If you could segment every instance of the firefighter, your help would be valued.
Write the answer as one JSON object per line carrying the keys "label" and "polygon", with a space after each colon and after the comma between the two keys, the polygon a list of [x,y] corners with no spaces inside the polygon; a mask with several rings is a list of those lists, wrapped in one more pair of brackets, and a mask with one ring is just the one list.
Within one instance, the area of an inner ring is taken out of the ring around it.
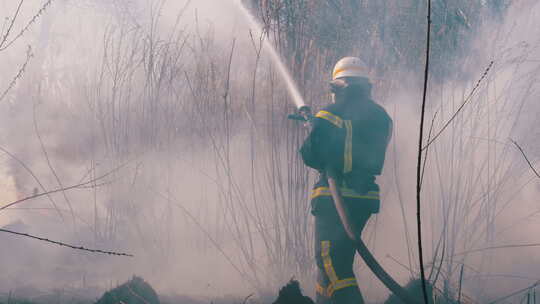
{"label": "firefighter", "polygon": [[387,147],[392,131],[392,121],[384,109],[372,100],[371,91],[372,85],[365,75],[361,59],[354,57],[345,57],[336,64],[330,84],[333,98],[333,103],[325,107],[315,115],[310,133],[301,148],[300,152],[305,164],[319,172],[319,178],[312,191],[311,198],[312,213],[315,217],[315,251],[318,270],[317,287],[317,303],[364,303],[353,270],[355,251],[354,243],[347,236],[333,202],[328,184],[327,177],[332,177],[338,184],[350,217],[356,229],[355,234],[359,236],[371,215],[379,212],[379,188],[374,179],[382,172]]}

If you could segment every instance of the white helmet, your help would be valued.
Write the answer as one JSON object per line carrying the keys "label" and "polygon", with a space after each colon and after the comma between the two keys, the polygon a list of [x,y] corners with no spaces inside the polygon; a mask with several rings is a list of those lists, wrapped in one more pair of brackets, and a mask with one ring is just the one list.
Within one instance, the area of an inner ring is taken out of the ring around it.
{"label": "white helmet", "polygon": [[365,74],[361,72],[365,71],[364,65],[360,58],[354,57],[344,57],[336,63],[333,72],[332,76],[332,80],[339,79],[345,77],[365,77]]}

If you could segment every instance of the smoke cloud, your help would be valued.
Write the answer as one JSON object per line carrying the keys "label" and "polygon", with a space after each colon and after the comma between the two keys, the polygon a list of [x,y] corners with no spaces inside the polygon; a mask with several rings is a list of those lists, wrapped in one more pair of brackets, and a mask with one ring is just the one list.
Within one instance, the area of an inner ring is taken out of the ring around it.
{"label": "smoke cloud", "polygon": [[[84,253],[4,234],[0,235],[0,292],[37,288],[45,292],[57,288],[93,290],[93,295],[136,274],[153,284],[160,292],[203,296],[246,295],[252,292],[270,292],[294,276],[312,294],[315,269],[312,253],[312,219],[309,213],[308,191],[314,178],[302,165],[295,151],[306,133],[285,118],[293,109],[283,84],[267,55],[232,1],[55,1],[17,43],[0,53],[0,88],[6,88],[26,58],[28,44],[33,55],[23,76],[0,103],[0,147],[11,153],[0,155],[0,206],[21,198],[87,182],[84,186],[36,198],[0,211],[0,226],[77,245],[133,253],[134,259]],[[431,280],[437,276],[441,293],[455,293],[463,264],[463,294],[483,302],[530,285],[538,280],[538,247],[474,250],[502,245],[534,243],[537,225],[539,182],[509,138],[520,144],[534,164],[540,155],[538,143],[539,36],[540,5],[531,0],[513,3],[504,17],[488,19],[473,37],[471,51],[454,66],[456,76],[430,81],[426,134],[436,135],[474,89],[471,99],[429,148],[423,184],[423,219],[425,250]],[[421,78],[403,61],[390,74],[371,73],[376,97],[394,119],[394,132],[383,174],[377,179],[382,189],[381,213],[371,219],[363,237],[383,266],[403,284],[418,274],[416,239],[415,178]],[[357,270],[362,291],[371,302],[383,299],[388,292],[359,260]],[[316,108],[329,101],[324,75],[320,75],[303,94]],[[40,8],[39,4],[26,1],[13,28],[20,29]],[[1,12],[13,12],[15,5],[2,0]],[[475,87],[492,60],[493,65],[483,80]]]}

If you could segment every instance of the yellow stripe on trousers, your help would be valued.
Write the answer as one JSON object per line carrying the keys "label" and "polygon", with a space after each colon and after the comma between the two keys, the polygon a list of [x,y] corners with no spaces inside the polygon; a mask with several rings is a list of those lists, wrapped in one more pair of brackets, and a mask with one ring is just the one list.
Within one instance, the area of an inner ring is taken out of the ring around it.
{"label": "yellow stripe on trousers", "polygon": [[327,297],[328,296],[326,288],[321,285],[318,282],[316,285],[316,292],[319,294]]}
{"label": "yellow stripe on trousers", "polygon": [[345,288],[351,287],[358,286],[356,279],[354,277],[352,278],[348,278],[341,280],[336,281],[338,282],[332,283],[330,284],[327,289],[327,293],[328,297],[331,297],[334,293],[335,292]]}
{"label": "yellow stripe on trousers", "polygon": [[335,291],[354,286],[358,286],[356,279],[353,277],[340,280],[337,275],[333,266],[332,261],[330,254],[330,241],[321,241],[321,254],[324,266],[325,271],[330,281],[330,283],[325,292],[323,287],[317,283],[317,291],[322,294],[331,297]]}
{"label": "yellow stripe on trousers", "polygon": [[324,266],[325,271],[330,281],[330,282],[334,282],[339,281],[332,263],[332,260],[329,253],[330,251],[330,241],[322,241],[321,246],[321,254]]}

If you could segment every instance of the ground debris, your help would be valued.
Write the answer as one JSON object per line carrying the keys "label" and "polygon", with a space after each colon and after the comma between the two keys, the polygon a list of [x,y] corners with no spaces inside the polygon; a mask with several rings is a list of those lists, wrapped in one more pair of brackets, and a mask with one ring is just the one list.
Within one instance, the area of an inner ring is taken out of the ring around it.
{"label": "ground debris", "polygon": [[24,300],[13,299],[9,300],[9,302],[1,302],[0,300],[0,304],[6,304],[4,303],[9,304],[36,304],[33,302],[29,302],[31,301],[25,300]]}
{"label": "ground debris", "polygon": [[[404,288],[411,296],[419,300],[420,303],[423,303],[423,299],[422,282],[420,279],[415,279],[410,281]],[[402,304],[404,303],[395,295],[392,293],[384,303],[385,304]],[[433,304],[433,290],[431,284],[427,283],[427,288],[429,302]]]}
{"label": "ground debris", "polygon": [[312,299],[302,294],[299,282],[295,280],[291,280],[289,283],[280,289],[278,297],[272,304],[314,304]]}
{"label": "ground debris", "polygon": [[95,304],[160,304],[160,302],[157,294],[151,286],[140,277],[134,276],[131,280],[105,293]]}

